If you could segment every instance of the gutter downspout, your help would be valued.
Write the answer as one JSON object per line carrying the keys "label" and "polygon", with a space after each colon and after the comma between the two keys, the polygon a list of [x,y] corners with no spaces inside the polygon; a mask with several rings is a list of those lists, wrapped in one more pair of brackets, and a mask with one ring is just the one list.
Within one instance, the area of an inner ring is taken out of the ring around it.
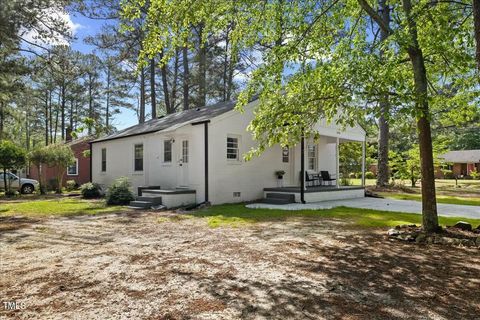
{"label": "gutter downspout", "polygon": [[192,123],[193,126],[201,124],[204,124],[204,157],[205,155],[204,162],[205,165],[204,170],[204,179],[205,187],[204,185],[205,193],[205,198],[204,202],[207,203],[209,202],[209,155],[208,150],[209,146],[208,131],[208,125],[210,122],[210,120],[207,120],[203,121]]}
{"label": "gutter downspout", "polygon": [[89,163],[90,161],[89,176],[89,181],[92,182],[92,159],[93,157],[92,148],[93,150],[92,146],[92,142],[89,142],[90,154],[90,158]]}
{"label": "gutter downspout", "polygon": [[305,149],[304,136],[302,133],[301,144],[301,195],[301,203],[305,204],[306,203],[305,200]]}

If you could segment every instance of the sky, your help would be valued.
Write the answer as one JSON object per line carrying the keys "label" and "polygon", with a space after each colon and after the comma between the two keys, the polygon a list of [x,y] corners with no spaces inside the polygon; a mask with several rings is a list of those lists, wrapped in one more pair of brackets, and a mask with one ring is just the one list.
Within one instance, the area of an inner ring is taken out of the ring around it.
{"label": "sky", "polygon": [[[71,44],[71,49],[79,51],[83,53],[94,53],[95,47],[85,43],[84,39],[89,36],[93,36],[101,31],[102,26],[108,22],[104,20],[90,19],[79,14],[74,14],[70,13],[68,17],[69,22],[68,22],[76,38]],[[138,123],[137,115],[134,111],[130,110],[121,109],[121,113],[115,114],[112,123],[118,130],[123,129]]]}

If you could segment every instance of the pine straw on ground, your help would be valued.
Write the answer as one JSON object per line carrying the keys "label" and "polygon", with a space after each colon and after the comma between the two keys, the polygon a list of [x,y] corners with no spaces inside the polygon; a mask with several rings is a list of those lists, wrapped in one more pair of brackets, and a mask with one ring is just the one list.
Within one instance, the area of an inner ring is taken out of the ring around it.
{"label": "pine straw on ground", "polygon": [[129,214],[40,220],[30,224],[24,220],[20,228],[4,228],[0,235],[2,274],[1,281],[1,300],[23,302],[27,308],[13,312],[0,311],[0,318],[33,319],[314,319],[478,319],[480,312],[480,257],[478,249],[402,243],[388,240],[384,229],[354,229],[337,220],[291,218],[286,221],[272,221],[232,228],[209,228],[205,218],[171,219],[173,213],[137,213]]}

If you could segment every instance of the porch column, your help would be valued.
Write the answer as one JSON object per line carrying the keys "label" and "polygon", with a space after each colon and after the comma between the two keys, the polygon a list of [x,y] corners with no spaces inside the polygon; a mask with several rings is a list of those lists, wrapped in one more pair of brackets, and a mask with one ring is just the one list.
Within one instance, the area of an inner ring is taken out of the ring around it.
{"label": "porch column", "polygon": [[366,156],[366,141],[362,141],[362,173],[361,186],[364,187],[365,187],[365,174]]}
{"label": "porch column", "polygon": [[336,183],[337,189],[339,186],[339,168],[340,164],[339,157],[339,139],[337,136],[336,141],[336,174],[335,179],[336,177]]}
{"label": "porch column", "polygon": [[300,180],[301,184],[300,188],[301,194],[300,193],[301,199],[301,203],[305,203],[305,199],[304,195],[305,191],[305,140],[303,135],[302,134],[301,143],[301,170],[300,174],[301,174]]}

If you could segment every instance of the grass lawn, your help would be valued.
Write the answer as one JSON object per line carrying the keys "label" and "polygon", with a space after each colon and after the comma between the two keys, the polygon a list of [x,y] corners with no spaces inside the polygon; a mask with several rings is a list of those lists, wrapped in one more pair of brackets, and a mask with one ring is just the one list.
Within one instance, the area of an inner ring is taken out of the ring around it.
{"label": "grass lawn", "polygon": [[[437,195],[437,203],[456,204],[463,205],[467,205],[480,206],[480,197],[465,197],[455,196],[441,195]],[[379,192],[378,194],[386,198],[389,198],[401,200],[408,200],[421,201],[421,194],[398,193],[388,192]]]}
{"label": "grass lawn", "polygon": [[[467,189],[467,190],[480,192],[480,180],[457,180],[457,185],[454,179],[435,179],[436,188],[442,190],[442,189],[447,190],[453,189],[457,190],[462,189]],[[365,186],[376,186],[376,179],[365,179]],[[361,186],[361,179],[348,179],[352,185],[356,185]],[[411,182],[408,180],[398,181],[396,182],[401,182],[407,187],[411,187]],[[420,189],[420,181],[417,181],[416,188]]]}
{"label": "grass lawn", "polygon": [[[355,226],[365,228],[391,227],[403,224],[421,224],[422,216],[418,214],[402,213],[364,209],[360,209],[341,207],[323,210],[305,210],[295,211],[264,209],[252,209],[246,208],[244,204],[232,204],[215,206],[196,212],[192,217],[207,217],[209,227],[217,227],[226,226],[237,227],[248,224],[278,220],[284,220],[292,218],[315,219],[323,219],[321,218],[349,220]],[[454,224],[460,220],[471,223],[474,227],[480,225],[480,219],[471,219],[458,217],[439,217],[440,224],[444,226]]]}
{"label": "grass lawn", "polygon": [[105,201],[103,200],[85,200],[77,198],[56,198],[58,199],[44,200],[32,200],[19,202],[17,201],[7,201],[0,204],[0,216],[14,216],[37,217],[60,216],[88,215],[92,215],[104,213],[115,212],[128,210],[120,206],[106,206]]}

